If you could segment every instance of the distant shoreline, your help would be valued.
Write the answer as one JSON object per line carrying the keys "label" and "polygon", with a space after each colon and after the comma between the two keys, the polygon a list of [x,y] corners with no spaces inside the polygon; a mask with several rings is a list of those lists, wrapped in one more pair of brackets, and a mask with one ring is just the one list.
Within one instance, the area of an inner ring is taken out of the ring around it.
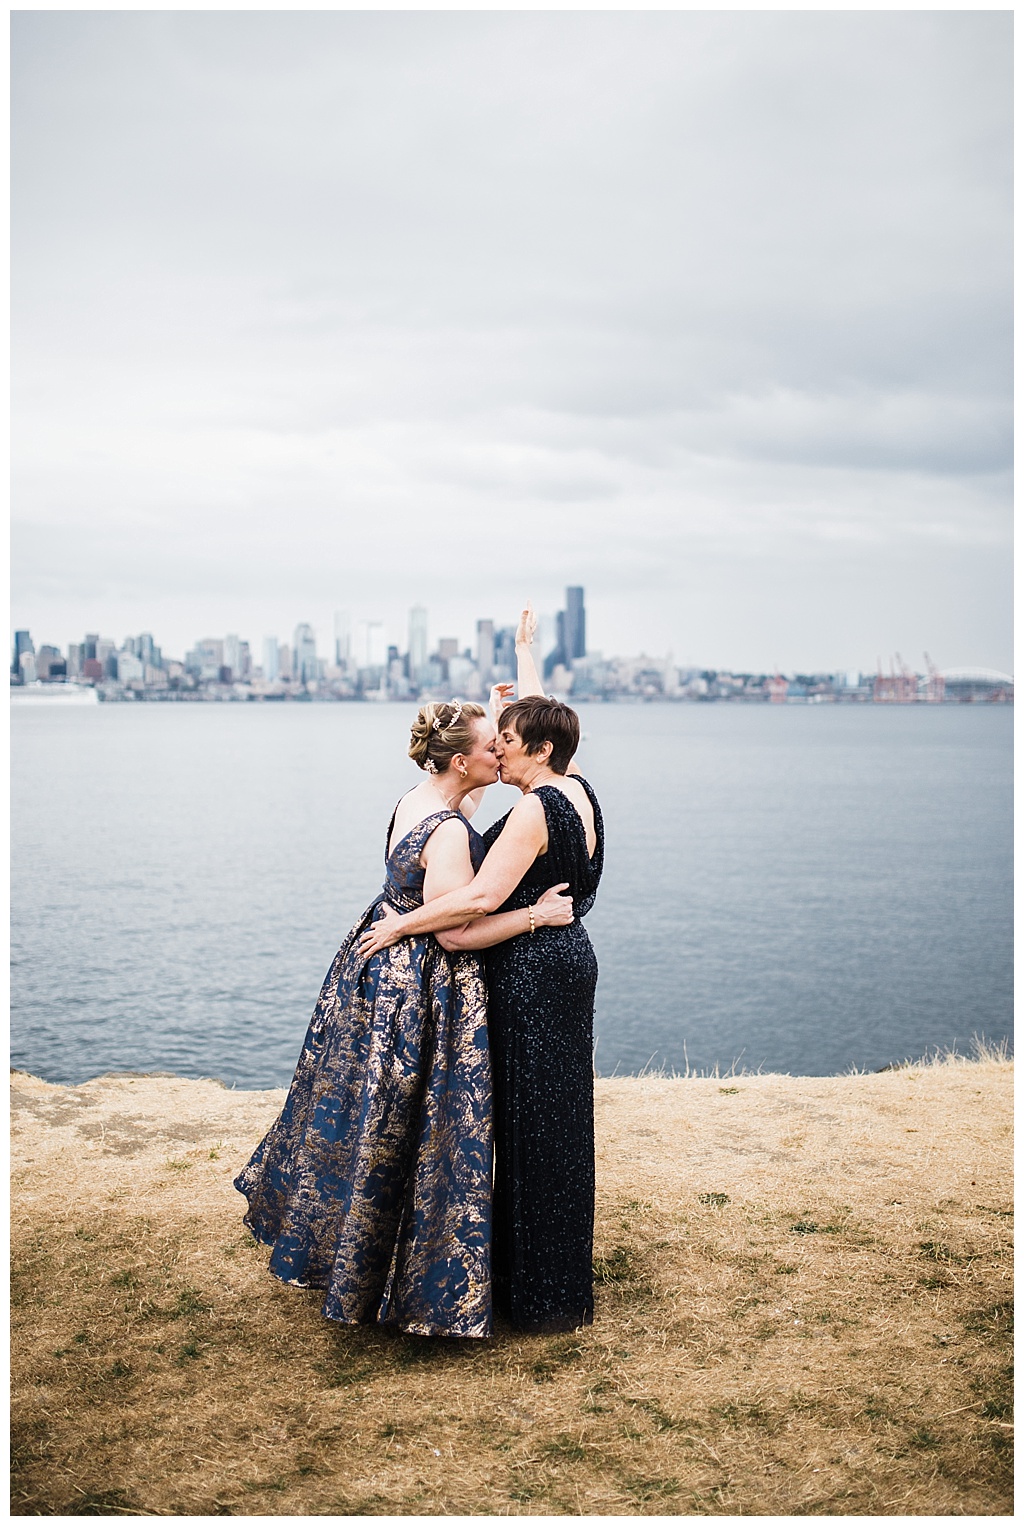
{"label": "distant shoreline", "polygon": [[[72,690],[78,704],[86,694],[95,697],[86,703],[228,704],[251,703],[291,704],[398,705],[406,708],[450,697],[440,691],[405,698],[374,693],[345,695],[328,692],[264,693],[208,688],[193,690],[123,690],[105,686],[78,683],[71,681],[52,681],[29,687],[11,686],[10,698],[17,706],[47,703],[70,704]],[[575,706],[604,705],[661,705],[676,706],[707,705],[780,706],[833,705],[891,709],[973,706],[1014,705],[1013,692],[998,691],[991,695],[966,694],[935,701],[921,697],[911,700],[875,700],[869,691],[855,693],[788,694],[782,697],[756,693],[737,693],[729,695],[645,694],[574,695],[571,691],[557,696]]]}

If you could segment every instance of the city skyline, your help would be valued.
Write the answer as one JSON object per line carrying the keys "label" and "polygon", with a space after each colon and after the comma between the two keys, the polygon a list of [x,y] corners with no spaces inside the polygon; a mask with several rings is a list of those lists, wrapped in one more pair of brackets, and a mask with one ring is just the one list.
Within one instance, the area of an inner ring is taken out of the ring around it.
{"label": "city skyline", "polygon": [[[300,699],[413,701],[457,695],[483,701],[493,684],[517,678],[516,626],[477,617],[474,641],[465,647],[457,636],[430,636],[430,613],[422,603],[409,607],[405,642],[390,642],[382,620],[353,621],[349,610],[334,611],[332,649],[321,657],[314,628],[306,621],[296,624],[290,642],[264,635],[258,663],[252,643],[237,633],[199,638],[180,658],[163,650],[150,632],[125,637],[121,644],[95,631],[68,645],[66,654],[50,642],[36,647],[28,628],[14,631],[10,680],[16,692],[87,685],[99,689],[104,699]],[[879,657],[874,675],[857,670],[797,672],[702,669],[677,663],[670,654],[604,654],[588,645],[585,588],[569,584],[564,590],[564,607],[551,619],[536,620],[534,653],[545,680],[561,695],[586,702],[628,699],[769,701],[774,703],[835,701],[909,704],[982,699],[1009,702],[1013,699],[1013,675],[979,667],[941,670],[925,652],[923,673],[898,654],[891,655],[887,674]]]}
{"label": "city skyline", "polygon": [[527,597],[551,613],[571,580],[586,584],[591,646],[673,653],[679,662],[741,668],[872,668],[878,653],[930,651],[937,661],[1011,667],[1011,12],[41,12],[12,14],[12,621],[66,643],[101,624],[120,632],[157,629],[170,650],[216,628],[261,635],[308,621],[326,646],[337,606],[398,631],[417,600],[465,642],[481,609],[500,623]]}

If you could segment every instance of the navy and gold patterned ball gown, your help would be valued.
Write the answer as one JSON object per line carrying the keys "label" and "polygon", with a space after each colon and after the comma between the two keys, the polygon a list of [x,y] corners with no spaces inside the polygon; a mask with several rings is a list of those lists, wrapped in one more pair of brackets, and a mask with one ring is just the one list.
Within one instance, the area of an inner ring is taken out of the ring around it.
{"label": "navy and gold patterned ball gown", "polygon": [[386,859],[386,885],[343,942],[322,987],[283,1111],[234,1183],[249,1201],[245,1222],[258,1240],[273,1247],[269,1270],[285,1283],[327,1290],[323,1314],[343,1323],[377,1323],[415,1334],[479,1337],[491,1335],[491,1086],[482,957],[473,953],[448,953],[430,935],[402,940],[361,964],[358,938],[380,914],[384,899],[399,912],[422,906],[424,871],[418,859],[433,829],[453,815],[467,826],[474,873],[484,860],[483,840],[459,812],[441,811],[420,821]]}
{"label": "navy and gold patterned ball gown", "polygon": [[[559,788],[547,784],[534,790],[545,811],[549,843],[500,910],[528,907],[550,886],[568,881],[576,920],[567,926],[538,928],[486,950],[491,1055],[495,1097],[494,1283],[496,1304],[518,1330],[544,1332],[573,1329],[593,1319],[594,1121],[593,1098],[593,1015],[598,963],[581,920],[593,906],[604,861],[603,819],[593,789],[577,774],[592,804],[597,840],[593,858],[588,857],[585,827],[577,809]],[[506,822],[506,815],[483,835],[489,849]]]}

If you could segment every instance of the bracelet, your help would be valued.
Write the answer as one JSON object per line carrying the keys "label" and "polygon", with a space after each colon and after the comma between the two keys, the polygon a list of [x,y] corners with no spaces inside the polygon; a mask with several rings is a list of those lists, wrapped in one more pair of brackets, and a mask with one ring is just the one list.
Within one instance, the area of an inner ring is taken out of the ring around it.
{"label": "bracelet", "polygon": [[535,931],[535,908],[531,905],[528,909],[530,928],[530,932],[532,935]]}

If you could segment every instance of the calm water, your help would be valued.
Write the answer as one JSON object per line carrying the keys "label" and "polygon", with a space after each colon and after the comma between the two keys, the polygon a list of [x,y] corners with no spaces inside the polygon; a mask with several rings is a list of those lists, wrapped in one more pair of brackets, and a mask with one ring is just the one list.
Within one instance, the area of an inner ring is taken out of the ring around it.
{"label": "calm water", "polygon": [[[599,957],[597,1069],[603,1074],[657,1066],[747,1066],[814,1074],[881,1065],[937,1047],[1009,1035],[1011,1016],[1011,709],[999,707],[883,707],[587,706],[580,764],[600,794],[607,823],[607,873],[588,927]],[[324,973],[342,936],[381,885],[383,832],[396,797],[421,777],[403,754],[411,715],[400,705],[13,707],[12,1063],[53,1081],[77,1082],[108,1070],[163,1070],[256,1088],[287,1083]],[[486,825],[519,796],[498,786],[477,818]]]}

